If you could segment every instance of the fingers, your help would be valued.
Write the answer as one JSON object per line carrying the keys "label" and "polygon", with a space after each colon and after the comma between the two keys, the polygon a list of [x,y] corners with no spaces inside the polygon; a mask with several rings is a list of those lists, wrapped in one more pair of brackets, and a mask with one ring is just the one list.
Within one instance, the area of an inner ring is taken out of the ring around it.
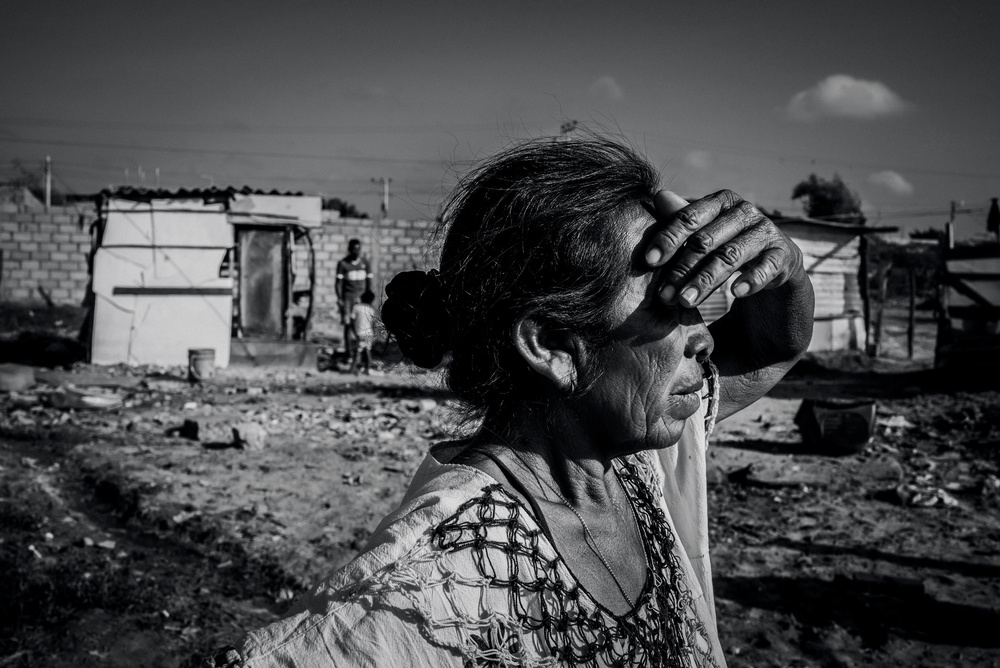
{"label": "fingers", "polygon": [[682,209],[690,204],[687,200],[673,192],[668,190],[660,190],[654,196],[654,205],[657,211],[658,216],[664,221]]}
{"label": "fingers", "polygon": [[663,222],[647,243],[646,261],[653,267],[663,266],[660,299],[667,303],[679,303],[687,308],[697,306],[714,291],[735,275],[739,275],[732,288],[732,294],[738,298],[754,294],[782,276],[794,261],[790,256],[792,249],[790,243],[774,224],[750,204],[731,191],[724,190],[690,204],[672,192],[661,191],[653,198],[657,219]]}
{"label": "fingers", "polygon": [[747,203],[741,205],[724,213],[707,225],[690,236],[687,242],[665,268],[661,298],[668,300],[678,295],[683,306],[695,306],[769,246],[774,241],[769,222]]}
{"label": "fingers", "polygon": [[663,190],[655,194],[654,199],[658,220],[665,221],[656,234],[649,240],[645,257],[648,264],[653,268],[664,264],[674,256],[693,234],[717,218],[722,212],[731,208],[743,199],[731,191],[723,190],[688,205],[683,198],[669,191]]}
{"label": "fingers", "polygon": [[690,204],[679,195],[667,190],[660,190],[654,195],[653,202],[658,221],[667,221],[649,241],[645,256],[647,264],[653,268],[664,264],[685,241],[687,237],[694,229],[686,229],[686,221],[676,221],[673,216]]}
{"label": "fingers", "polygon": [[659,266],[664,263],[672,256],[672,252],[681,246],[687,238],[683,223],[671,225],[674,215],[690,204],[684,199],[671,191],[661,190],[654,195],[653,201],[657,221],[667,221],[649,241],[645,256],[647,264],[652,267]]}
{"label": "fingers", "polygon": [[733,295],[737,297],[743,297],[754,294],[775,282],[784,271],[788,263],[788,252],[785,248],[777,247],[771,247],[760,253],[755,260],[747,265],[739,279],[735,282],[732,288]]}

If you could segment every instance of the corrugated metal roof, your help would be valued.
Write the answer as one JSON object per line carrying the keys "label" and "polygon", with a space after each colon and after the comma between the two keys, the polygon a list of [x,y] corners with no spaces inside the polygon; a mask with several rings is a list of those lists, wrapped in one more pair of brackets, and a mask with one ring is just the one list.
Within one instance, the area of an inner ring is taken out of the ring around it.
{"label": "corrugated metal roof", "polygon": [[233,186],[222,188],[217,187],[181,189],[173,190],[127,186],[110,189],[105,189],[96,194],[94,198],[99,205],[105,200],[113,198],[133,201],[146,202],[156,199],[199,199],[207,201],[223,201],[231,199],[234,195],[251,195],[304,196],[303,192],[255,189],[248,186],[240,188]]}

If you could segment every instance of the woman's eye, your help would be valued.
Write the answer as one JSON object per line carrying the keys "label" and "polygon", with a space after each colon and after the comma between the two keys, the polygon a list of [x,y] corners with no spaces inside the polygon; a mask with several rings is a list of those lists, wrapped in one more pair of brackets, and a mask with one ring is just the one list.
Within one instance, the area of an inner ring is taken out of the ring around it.
{"label": "woman's eye", "polygon": [[665,325],[675,325],[679,323],[681,317],[680,310],[680,306],[666,304],[656,296],[651,301],[650,311],[656,318],[659,322]]}

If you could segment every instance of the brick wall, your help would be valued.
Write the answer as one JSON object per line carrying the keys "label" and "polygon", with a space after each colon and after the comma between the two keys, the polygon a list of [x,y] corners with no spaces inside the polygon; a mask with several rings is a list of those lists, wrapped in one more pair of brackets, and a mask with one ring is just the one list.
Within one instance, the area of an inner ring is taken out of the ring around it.
{"label": "brick wall", "polygon": [[[88,281],[87,257],[90,247],[89,228],[95,217],[93,207],[85,205],[73,207],[53,207],[48,211],[26,211],[18,205],[0,204],[0,249],[2,253],[2,272],[0,276],[0,301],[19,302],[43,302],[37,287],[42,287],[56,304],[81,304]],[[336,213],[324,211],[323,225],[310,231],[316,258],[316,278],[314,314],[314,330],[335,332],[339,327],[335,310],[334,280],[337,262],[346,255],[348,240],[355,238],[362,240],[364,256],[372,263],[379,305],[386,284],[397,272],[416,268],[425,269],[436,264],[436,257],[431,249],[430,239],[435,223],[424,220],[394,220],[380,221],[337,217]]]}
{"label": "brick wall", "polygon": [[90,249],[89,228],[94,219],[93,206],[52,207],[47,211],[31,210],[19,205],[0,204],[0,250],[2,262],[0,273],[0,301],[23,302],[44,302],[38,288],[45,291],[56,304],[81,304],[88,281],[87,257]]}
{"label": "brick wall", "polygon": [[436,256],[430,239],[436,223],[425,220],[388,220],[381,222],[374,220],[339,218],[324,211],[323,227],[310,231],[316,258],[316,278],[313,331],[334,334],[340,328],[336,306],[334,288],[336,265],[347,253],[349,239],[356,238],[362,241],[362,255],[368,259],[375,275],[374,286],[377,297],[376,308],[381,303],[386,285],[397,272],[418,268],[423,270],[436,265]]}

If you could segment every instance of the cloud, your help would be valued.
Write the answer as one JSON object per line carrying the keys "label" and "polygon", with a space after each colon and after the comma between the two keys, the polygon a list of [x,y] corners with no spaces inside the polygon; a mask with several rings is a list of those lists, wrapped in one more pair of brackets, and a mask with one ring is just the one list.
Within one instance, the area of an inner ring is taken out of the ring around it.
{"label": "cloud", "polygon": [[847,75],[839,74],[829,76],[810,88],[795,94],[786,106],[786,112],[792,120],[808,122],[827,117],[838,117],[868,120],[903,113],[910,105],[881,82],[857,79]]}
{"label": "cloud", "polygon": [[886,170],[873,173],[868,177],[868,182],[886,189],[897,195],[908,196],[912,195],[914,191],[914,186],[898,173],[890,170]]}
{"label": "cloud", "polygon": [[688,167],[700,170],[709,170],[712,166],[712,154],[707,151],[699,150],[692,150],[685,155],[684,162]]}
{"label": "cloud", "polygon": [[589,88],[590,95],[605,98],[612,101],[622,100],[623,96],[623,92],[621,88],[612,76],[603,76],[594,81]]}

